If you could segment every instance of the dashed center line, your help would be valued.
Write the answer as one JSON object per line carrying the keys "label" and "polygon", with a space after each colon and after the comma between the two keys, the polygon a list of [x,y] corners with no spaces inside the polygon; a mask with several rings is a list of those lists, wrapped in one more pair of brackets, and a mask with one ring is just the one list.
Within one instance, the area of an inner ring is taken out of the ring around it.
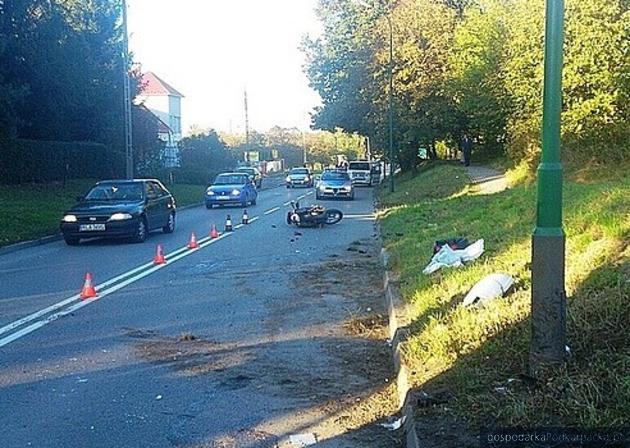
{"label": "dashed center line", "polygon": [[273,213],[281,209],[279,208],[281,207],[275,207],[271,209],[266,211],[262,214],[267,215],[268,215]]}

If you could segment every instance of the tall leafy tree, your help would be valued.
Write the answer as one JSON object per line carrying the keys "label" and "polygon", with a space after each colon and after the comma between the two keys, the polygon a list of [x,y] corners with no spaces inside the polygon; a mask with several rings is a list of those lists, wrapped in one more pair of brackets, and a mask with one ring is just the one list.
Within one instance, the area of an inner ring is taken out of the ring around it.
{"label": "tall leafy tree", "polygon": [[373,59],[373,34],[382,8],[369,8],[356,1],[340,0],[321,0],[317,12],[324,26],[323,36],[317,39],[306,37],[303,44],[303,48],[307,56],[306,70],[312,87],[319,92],[323,103],[322,107],[316,109],[313,119],[314,126],[321,129],[332,130],[339,127],[349,132],[359,132],[369,136],[374,127],[370,120],[375,115],[374,106],[374,98],[378,89],[374,81],[372,69]]}
{"label": "tall leafy tree", "polygon": [[474,8],[469,8],[461,22],[457,25],[453,45],[449,57],[449,69],[448,90],[454,101],[460,120],[458,124],[461,129],[453,129],[456,134],[467,133],[477,141],[478,145],[484,150],[497,153],[505,149],[507,121],[510,113],[510,97],[505,86],[505,47],[509,34],[506,23],[508,7],[505,0],[488,0]]}

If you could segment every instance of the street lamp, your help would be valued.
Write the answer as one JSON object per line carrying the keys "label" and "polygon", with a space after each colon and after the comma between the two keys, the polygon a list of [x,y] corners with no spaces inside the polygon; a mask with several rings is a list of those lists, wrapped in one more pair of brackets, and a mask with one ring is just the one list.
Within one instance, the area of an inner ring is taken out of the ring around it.
{"label": "street lamp", "polygon": [[123,28],[123,69],[124,79],[123,83],[124,105],[124,121],[125,143],[125,170],[127,179],[133,179],[134,175],[132,136],[132,112],[129,70],[129,52],[128,37],[127,14],[127,0],[122,0]]}
{"label": "street lamp", "polygon": [[565,238],[562,222],[562,167],[560,155],[561,136],[562,83],[564,0],[546,0],[546,22],[542,146],[541,162],[538,169],[537,220],[532,239],[532,331],[529,360],[530,373],[535,377],[544,376],[546,367],[561,365],[566,359],[566,302],[565,279]]}

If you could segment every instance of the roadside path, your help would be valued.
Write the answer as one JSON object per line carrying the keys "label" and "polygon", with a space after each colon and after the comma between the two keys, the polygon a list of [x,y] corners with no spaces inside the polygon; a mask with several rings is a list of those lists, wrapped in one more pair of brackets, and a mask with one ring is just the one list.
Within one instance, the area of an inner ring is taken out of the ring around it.
{"label": "roadside path", "polygon": [[507,180],[504,174],[496,170],[486,166],[476,165],[467,166],[467,171],[471,181],[478,193],[483,194],[494,194],[505,190],[508,186]]}

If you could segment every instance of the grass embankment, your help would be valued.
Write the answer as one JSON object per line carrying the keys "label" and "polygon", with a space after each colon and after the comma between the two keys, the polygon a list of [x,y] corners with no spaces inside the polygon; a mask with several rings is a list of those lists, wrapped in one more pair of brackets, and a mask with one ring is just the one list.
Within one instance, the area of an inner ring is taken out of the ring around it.
{"label": "grass embankment", "polygon": [[[0,241],[1,246],[21,241],[35,239],[40,237],[57,233],[61,214],[75,203],[75,198],[84,194],[95,182],[91,180],[74,180],[68,182],[65,188],[58,184],[40,185],[0,186]],[[169,187],[177,202],[179,207],[202,201],[204,186],[177,184]]]}
{"label": "grass embankment", "polygon": [[[411,368],[411,382],[433,397],[437,393],[442,404],[423,409],[426,415],[454,414],[468,422],[472,431],[483,425],[523,425],[628,426],[630,415],[630,337],[628,333],[630,318],[630,182],[624,169],[598,170],[599,181],[584,171],[565,180],[564,225],[567,236],[566,283],[568,298],[568,342],[571,352],[569,363],[545,383],[533,383],[526,377],[529,336],[531,235],[535,220],[536,186],[530,182],[522,182],[503,192],[491,195],[479,195],[466,185],[467,175],[459,164],[434,164],[415,178],[401,177],[395,194],[380,191],[382,226],[386,246],[392,253],[391,268],[399,274],[404,300],[411,304],[412,320],[409,337],[404,344],[404,355]],[[463,269],[444,269],[430,276],[421,273],[430,259],[434,240],[457,236],[485,240],[486,251],[482,257]],[[463,297],[478,280],[493,272],[504,272],[514,276],[516,286],[514,293],[483,308],[464,308],[459,305]],[[526,178],[517,172],[509,178]]]}

